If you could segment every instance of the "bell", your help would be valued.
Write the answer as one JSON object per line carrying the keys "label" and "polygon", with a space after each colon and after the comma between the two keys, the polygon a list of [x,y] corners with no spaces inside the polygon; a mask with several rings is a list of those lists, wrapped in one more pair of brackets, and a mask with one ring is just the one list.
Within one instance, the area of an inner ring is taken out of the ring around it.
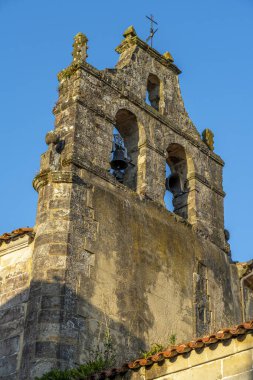
{"label": "bell", "polygon": [[166,177],[166,189],[170,191],[174,196],[182,193],[180,177],[179,176],[177,173],[173,173],[175,174],[171,174],[167,179]]}
{"label": "bell", "polygon": [[128,166],[128,161],[125,154],[124,150],[120,147],[117,147],[113,153],[112,159],[110,163],[112,169],[115,170],[123,170],[127,168]]}

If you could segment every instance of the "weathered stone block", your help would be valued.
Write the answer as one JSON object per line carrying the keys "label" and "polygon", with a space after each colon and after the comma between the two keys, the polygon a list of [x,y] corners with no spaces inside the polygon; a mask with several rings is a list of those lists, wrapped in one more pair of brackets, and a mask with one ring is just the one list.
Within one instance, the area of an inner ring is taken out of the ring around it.
{"label": "weathered stone block", "polygon": [[0,341],[0,357],[13,355],[14,354],[18,353],[19,349],[19,342],[20,338],[19,336],[15,336],[10,338],[9,338]]}
{"label": "weathered stone block", "polygon": [[182,356],[177,356],[177,357],[170,359],[166,360],[163,364],[164,365],[158,364],[154,364],[152,367],[148,368],[147,366],[145,374],[145,379],[150,380],[157,378],[176,372],[181,371],[188,367],[187,364],[187,359]]}
{"label": "weathered stone block", "polygon": [[66,211],[69,207],[69,201],[70,203],[69,197],[64,198],[54,199],[49,201],[49,208],[52,209],[66,209]]}
{"label": "weathered stone block", "polygon": [[21,319],[15,319],[10,322],[3,324],[0,325],[0,335],[1,339],[6,339],[12,336],[19,334],[23,331],[24,323],[24,318],[19,318]]}
{"label": "weathered stone block", "polygon": [[223,359],[223,377],[227,377],[239,374],[248,371],[252,369],[253,361],[252,359],[253,349],[238,353],[227,358]]}
{"label": "weathered stone block", "polygon": [[68,253],[69,245],[67,244],[52,244],[49,249],[49,253],[53,255],[67,255]]}
{"label": "weathered stone block", "polygon": [[36,243],[36,248],[43,245],[51,243],[62,243],[62,242],[67,240],[68,236],[68,231],[61,231],[55,232],[57,231],[53,231],[50,233],[45,233],[42,235],[38,236],[38,238],[36,238],[35,245]]}
{"label": "weathered stone block", "polygon": [[59,346],[58,343],[52,342],[36,342],[36,347],[35,351],[37,358],[48,358],[53,359],[57,357],[57,354]]}
{"label": "weathered stone block", "polygon": [[66,273],[64,269],[50,269],[46,271],[47,275],[47,279],[49,282],[52,281],[58,281],[59,283],[63,283],[65,278],[65,275]]}
{"label": "weathered stone block", "polygon": [[65,290],[64,284],[63,286],[62,284],[55,282],[49,283],[43,282],[41,286],[42,286],[42,294],[52,296],[59,296],[64,294]]}
{"label": "weathered stone block", "polygon": [[244,372],[240,374],[228,377],[229,378],[224,378],[224,380],[252,380],[253,378],[253,370],[249,370],[251,371]]}
{"label": "weathered stone block", "polygon": [[235,350],[238,351],[242,351],[250,349],[253,347],[252,345],[252,341],[253,333],[248,333],[250,334],[238,336],[236,339],[234,339]]}
{"label": "weathered stone block", "polygon": [[42,298],[41,305],[42,309],[61,308],[62,305],[63,307],[64,298],[61,296],[50,296],[46,295],[48,296],[42,296]]}
{"label": "weathered stone block", "polygon": [[211,363],[209,363],[195,367],[194,367],[189,370],[189,375],[187,370],[185,374],[187,376],[183,377],[181,377],[182,380],[188,378],[194,380],[198,380],[203,379],[207,380],[222,379],[222,367],[221,360],[218,360]]}
{"label": "weathered stone block", "polygon": [[52,310],[44,309],[46,310],[41,310],[39,314],[39,323],[59,323],[61,322],[63,317],[62,316],[63,311],[60,309]]}
{"label": "weathered stone block", "polygon": [[17,305],[19,306],[10,307],[0,310],[0,318],[1,324],[5,324],[13,321],[17,321],[18,320],[24,316],[24,305]]}
{"label": "weathered stone block", "polygon": [[0,358],[0,376],[1,380],[3,376],[9,376],[15,373],[16,372],[17,360],[17,356],[15,353],[14,355],[2,358],[1,360]]}

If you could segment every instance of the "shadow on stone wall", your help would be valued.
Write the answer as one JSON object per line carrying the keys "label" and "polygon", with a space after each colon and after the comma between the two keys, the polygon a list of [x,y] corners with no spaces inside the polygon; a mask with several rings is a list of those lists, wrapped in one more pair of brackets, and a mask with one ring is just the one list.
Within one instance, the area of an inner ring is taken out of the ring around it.
{"label": "shadow on stone wall", "polygon": [[96,350],[99,345],[102,350],[105,331],[110,331],[113,343],[113,349],[117,358],[117,365],[121,364],[140,352],[145,346],[144,342],[128,331],[124,325],[111,316],[107,315],[85,299],[74,295],[73,291],[56,280],[52,282],[32,282],[30,288],[26,289],[0,307],[0,334],[1,338],[0,345],[0,379],[5,380],[27,380],[39,376],[53,368],[63,369],[73,367],[88,360],[92,351]]}

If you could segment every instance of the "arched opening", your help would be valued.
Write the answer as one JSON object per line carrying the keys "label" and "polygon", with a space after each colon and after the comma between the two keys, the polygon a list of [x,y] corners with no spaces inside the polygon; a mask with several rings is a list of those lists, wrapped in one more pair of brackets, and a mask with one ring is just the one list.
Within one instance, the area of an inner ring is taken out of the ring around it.
{"label": "arched opening", "polygon": [[159,111],[160,93],[160,81],[158,77],[153,74],[150,74],[148,78],[147,84],[146,99],[146,103],[148,104],[158,111]]}
{"label": "arched opening", "polygon": [[166,173],[166,188],[164,201],[167,208],[177,214],[186,219],[188,218],[188,196],[189,192],[187,178],[187,161],[185,151],[183,147],[178,144],[172,144],[167,148]]}
{"label": "arched opening", "polygon": [[[173,200],[173,193],[166,189],[164,197],[164,202],[167,209],[172,212],[174,211]],[[166,179],[171,175],[171,171],[170,166],[169,166],[166,161]]]}
{"label": "arched opening", "polygon": [[114,128],[113,135],[113,140],[112,155],[110,160],[110,164],[112,169],[111,172],[117,180],[127,186],[133,190],[137,190],[138,157],[139,153],[138,145],[139,139],[139,131],[136,116],[132,113],[125,109],[121,109],[123,110],[119,110],[116,116],[116,124]]}

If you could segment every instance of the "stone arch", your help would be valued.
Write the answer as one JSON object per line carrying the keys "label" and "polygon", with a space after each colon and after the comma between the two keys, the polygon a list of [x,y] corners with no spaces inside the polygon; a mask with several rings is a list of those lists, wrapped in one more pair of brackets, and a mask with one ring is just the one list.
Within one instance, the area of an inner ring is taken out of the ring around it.
{"label": "stone arch", "polygon": [[121,182],[126,186],[130,188],[135,191],[139,190],[138,189],[138,177],[139,167],[138,163],[139,155],[139,144],[141,137],[143,140],[144,131],[140,127],[135,114],[127,109],[123,108],[117,111],[115,118],[114,133],[118,132],[121,137],[123,141],[123,144],[126,149],[127,153],[128,167],[124,170],[124,174]]}
{"label": "stone arch", "polygon": [[150,73],[147,80],[146,97],[146,102],[152,107],[158,111],[160,110],[160,101],[162,94],[162,87],[160,79],[154,74],[152,74]]}
{"label": "stone arch", "polygon": [[193,221],[195,214],[195,197],[193,191],[193,185],[190,180],[194,177],[194,163],[191,157],[187,155],[185,148],[181,145],[177,143],[171,143],[167,149],[167,155],[166,162],[170,169],[170,175],[166,179],[166,191],[170,191],[172,195],[173,212],[179,215],[190,222],[194,222]]}

